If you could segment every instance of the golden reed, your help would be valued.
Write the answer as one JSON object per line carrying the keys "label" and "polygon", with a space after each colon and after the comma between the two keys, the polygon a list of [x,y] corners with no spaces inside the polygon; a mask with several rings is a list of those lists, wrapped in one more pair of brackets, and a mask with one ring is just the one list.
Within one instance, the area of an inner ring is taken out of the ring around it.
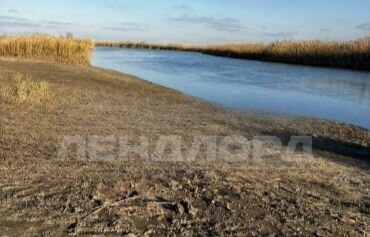
{"label": "golden reed", "polygon": [[6,57],[29,58],[50,60],[56,62],[74,64],[90,65],[90,60],[91,50],[95,44],[90,40],[77,40],[69,38],[43,35],[29,35],[31,36],[7,37],[0,37],[0,57]]}

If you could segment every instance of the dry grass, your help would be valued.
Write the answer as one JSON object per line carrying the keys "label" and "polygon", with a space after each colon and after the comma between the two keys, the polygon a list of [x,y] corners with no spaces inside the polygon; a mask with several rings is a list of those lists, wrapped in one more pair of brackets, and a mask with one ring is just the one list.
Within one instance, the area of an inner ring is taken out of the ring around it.
{"label": "dry grass", "polygon": [[364,70],[370,71],[370,38],[368,37],[360,40],[344,42],[328,41],[284,41],[267,44],[257,43],[259,44],[233,44],[219,45],[197,46],[175,45],[158,45],[142,43],[122,42],[102,42],[96,43],[96,47],[111,47],[134,48],[170,50],[192,51],[219,56],[248,59],[297,64],[345,68]]}
{"label": "dry grass", "polygon": [[1,98],[6,101],[10,103],[24,103],[36,105],[43,104],[49,99],[49,86],[47,82],[33,79],[29,76],[25,76],[21,74],[17,74],[10,82],[10,83],[1,89]]}
{"label": "dry grass", "polygon": [[52,60],[52,61],[64,63],[89,65],[90,63],[91,48],[93,47],[93,42],[90,40],[77,40],[69,38],[40,35],[30,35],[32,36],[10,37],[0,37],[0,57],[6,57],[29,58]]}

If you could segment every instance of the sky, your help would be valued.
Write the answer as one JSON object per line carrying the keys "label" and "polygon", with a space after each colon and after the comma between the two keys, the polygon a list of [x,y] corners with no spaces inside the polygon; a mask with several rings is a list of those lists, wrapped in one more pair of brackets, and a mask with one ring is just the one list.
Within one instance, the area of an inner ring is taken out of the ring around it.
{"label": "sky", "polygon": [[279,40],[321,39],[326,40],[350,40],[368,36],[370,31],[370,0],[64,0],[60,1],[46,0],[0,0],[0,35],[28,34],[36,32],[63,35],[71,31],[75,37],[111,41],[136,41],[152,43],[175,43],[198,44],[244,42],[269,42]]}

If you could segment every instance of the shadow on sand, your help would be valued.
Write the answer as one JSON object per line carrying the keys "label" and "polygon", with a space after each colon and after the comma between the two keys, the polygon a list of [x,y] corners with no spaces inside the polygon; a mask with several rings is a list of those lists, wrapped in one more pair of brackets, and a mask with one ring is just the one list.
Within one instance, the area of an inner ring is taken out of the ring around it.
{"label": "shadow on sand", "polygon": [[[370,170],[370,150],[368,146],[363,146],[355,144],[347,143],[340,141],[335,140],[331,138],[323,137],[313,137],[312,143],[313,147],[313,153],[324,157],[332,161],[340,163],[345,165],[354,166],[366,170]],[[287,130],[289,131],[273,131],[263,132],[264,135],[275,136],[280,138],[284,146],[288,146],[289,141],[292,136],[298,136],[303,135],[296,132]],[[339,157],[334,155],[341,155]]]}

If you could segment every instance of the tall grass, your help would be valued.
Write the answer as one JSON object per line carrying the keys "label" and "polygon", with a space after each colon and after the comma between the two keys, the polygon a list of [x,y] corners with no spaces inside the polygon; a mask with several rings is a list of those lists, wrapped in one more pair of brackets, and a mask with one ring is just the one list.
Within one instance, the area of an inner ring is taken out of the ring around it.
{"label": "tall grass", "polygon": [[370,71],[370,37],[359,39],[359,40],[343,42],[329,41],[284,41],[265,44],[261,43],[255,44],[235,44],[215,45],[197,46],[175,45],[160,45],[140,43],[124,42],[100,42],[96,43],[96,47],[112,47],[135,48],[149,49],[170,50],[193,51],[212,55],[237,58],[246,59],[250,59],[266,61],[319,66],[346,68]]}
{"label": "tall grass", "polygon": [[91,49],[94,43],[90,40],[77,40],[69,38],[43,35],[30,35],[32,36],[8,37],[0,37],[0,57],[6,57],[29,58],[52,60],[52,61],[57,62],[75,64],[82,64],[86,65],[90,64]]}

